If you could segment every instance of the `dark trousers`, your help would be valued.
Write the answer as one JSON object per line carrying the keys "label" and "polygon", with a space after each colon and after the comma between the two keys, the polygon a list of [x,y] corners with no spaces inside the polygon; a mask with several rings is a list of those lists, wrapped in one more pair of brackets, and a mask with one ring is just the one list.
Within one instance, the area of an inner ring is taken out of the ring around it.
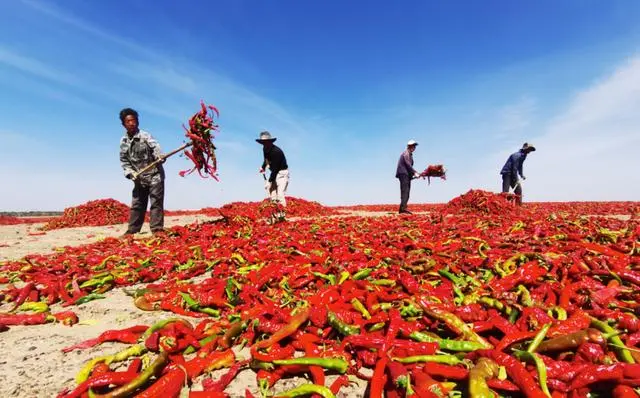
{"label": "dark trousers", "polygon": [[517,176],[513,176],[510,174],[502,174],[502,192],[507,194],[510,190],[510,188],[515,188],[514,191],[515,194],[518,195],[518,204],[522,204],[522,189],[521,184],[517,184]]}
{"label": "dark trousers", "polygon": [[162,230],[164,226],[164,180],[161,181],[154,184],[144,184],[137,181],[134,184],[134,188],[132,194],[132,203],[130,213],[129,224],[127,233],[139,233],[144,222],[147,206],[150,197],[150,230],[154,232]]}
{"label": "dark trousers", "polygon": [[411,177],[407,175],[400,174],[398,178],[400,182],[400,196],[401,198],[399,210],[401,212],[407,210],[407,206],[410,194],[411,184]]}

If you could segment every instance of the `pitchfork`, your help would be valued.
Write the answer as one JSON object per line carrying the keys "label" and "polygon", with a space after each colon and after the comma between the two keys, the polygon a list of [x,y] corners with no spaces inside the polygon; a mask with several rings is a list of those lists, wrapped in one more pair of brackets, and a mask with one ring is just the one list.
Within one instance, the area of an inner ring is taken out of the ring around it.
{"label": "pitchfork", "polygon": [[140,175],[156,166],[161,163],[163,163],[166,159],[187,148],[193,145],[193,142],[189,142],[176,149],[168,153],[163,155],[156,160],[146,166],[139,171],[134,173],[132,177],[133,180],[137,179]]}

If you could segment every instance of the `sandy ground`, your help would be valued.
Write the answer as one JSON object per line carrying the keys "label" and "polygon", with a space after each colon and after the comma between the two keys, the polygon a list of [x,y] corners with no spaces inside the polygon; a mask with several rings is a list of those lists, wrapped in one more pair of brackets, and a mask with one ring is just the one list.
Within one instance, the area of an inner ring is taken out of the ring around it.
{"label": "sandy ground", "polygon": [[[120,343],[107,343],[90,349],[61,353],[63,348],[97,336],[106,330],[127,328],[136,325],[149,325],[161,319],[172,317],[172,312],[144,312],[133,306],[133,300],[120,289],[115,289],[104,294],[106,298],[70,308],[63,308],[59,305],[51,306],[53,312],[71,309],[79,315],[80,324],[70,327],[59,324],[31,326],[11,326],[9,330],[0,334],[0,397],[54,397],[65,388],[75,388],[74,377],[87,361],[98,356],[116,353],[128,346]],[[120,236],[124,231],[127,225],[73,228],[50,231],[43,234],[38,230],[42,224],[0,226],[0,261],[20,258],[29,253],[48,253],[59,247],[80,245],[97,241],[106,237]],[[243,397],[246,388],[259,397],[255,373],[248,369],[241,372],[226,390],[232,397]],[[197,215],[193,216],[166,217],[165,222],[167,227],[211,220],[208,216]],[[366,385],[364,381],[356,379],[352,385],[341,390],[339,397],[363,397]],[[280,381],[274,388],[275,392],[285,391],[305,382],[304,378],[293,378]],[[237,354],[238,359],[248,358],[248,350]],[[210,374],[216,380],[225,370],[221,370]],[[194,385],[193,389],[198,389],[202,376]],[[336,378],[329,376],[326,381],[328,385]],[[0,307],[0,312],[8,310],[6,305]],[[148,230],[140,236],[149,235]]]}
{"label": "sandy ground", "polygon": [[[43,254],[51,252],[58,248],[66,246],[76,246],[98,241],[107,237],[118,237],[126,231],[127,224],[96,227],[89,227],[67,228],[48,231],[39,231],[44,224],[38,223],[36,224],[24,224],[0,226],[0,261],[12,259],[18,259],[28,254]],[[165,226],[168,227],[212,220],[216,218],[203,215],[190,215],[186,216],[171,216],[165,217]],[[150,231],[146,222],[139,236],[149,236]]]}

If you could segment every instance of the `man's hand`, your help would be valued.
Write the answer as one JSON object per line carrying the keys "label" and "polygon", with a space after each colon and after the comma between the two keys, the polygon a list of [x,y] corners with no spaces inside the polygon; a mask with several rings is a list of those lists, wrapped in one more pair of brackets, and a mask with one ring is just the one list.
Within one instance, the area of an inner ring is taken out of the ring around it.
{"label": "man's hand", "polygon": [[414,172],[413,178],[416,179],[420,177],[420,174],[416,172],[415,174]]}
{"label": "man's hand", "polygon": [[265,173],[265,169],[264,168],[260,168],[259,171],[260,174],[264,174]]}

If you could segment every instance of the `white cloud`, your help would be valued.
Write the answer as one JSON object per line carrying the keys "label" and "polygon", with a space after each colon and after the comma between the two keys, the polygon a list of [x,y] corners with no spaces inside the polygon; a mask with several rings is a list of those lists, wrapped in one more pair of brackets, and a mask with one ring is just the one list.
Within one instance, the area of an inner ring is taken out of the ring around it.
{"label": "white cloud", "polygon": [[531,125],[533,113],[535,112],[536,104],[535,100],[531,97],[525,96],[515,103],[503,107],[498,110],[496,123],[499,127],[495,134],[499,138],[511,138],[521,136],[526,128]]}
{"label": "white cloud", "polygon": [[[640,157],[637,153],[640,146],[640,63],[640,57],[635,57],[617,68],[615,72],[577,93],[571,100],[566,108],[541,129],[542,133],[530,140],[538,149],[525,161],[524,172],[528,178],[525,184],[525,200],[640,200]],[[498,172],[509,153],[519,149],[513,146],[490,156],[483,161],[479,173],[474,174],[476,186],[493,188],[499,185]]]}

